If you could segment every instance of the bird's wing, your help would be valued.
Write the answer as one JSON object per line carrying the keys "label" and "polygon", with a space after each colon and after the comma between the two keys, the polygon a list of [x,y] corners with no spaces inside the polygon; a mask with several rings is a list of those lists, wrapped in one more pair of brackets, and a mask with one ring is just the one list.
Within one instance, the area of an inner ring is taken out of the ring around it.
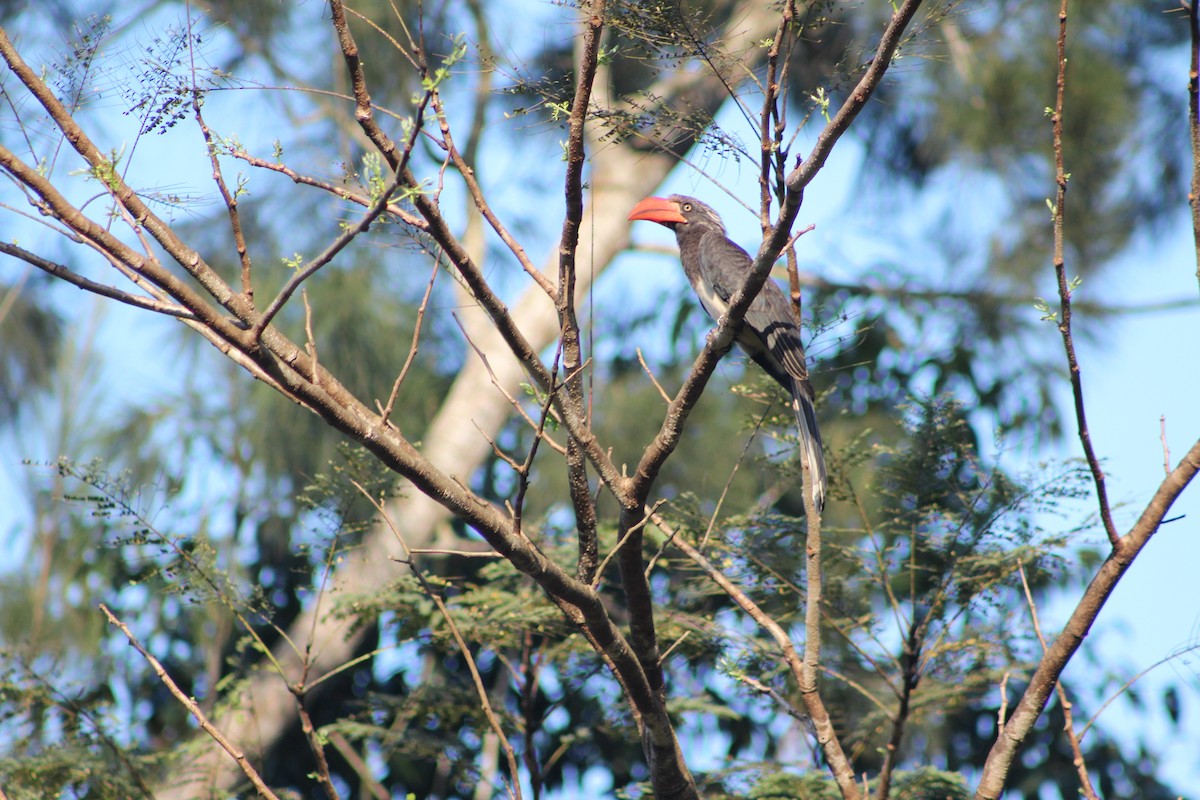
{"label": "bird's wing", "polygon": [[714,320],[718,320],[727,313],[730,298],[743,280],[750,263],[750,256],[742,249],[715,230],[702,235],[695,245],[696,273],[688,276],[704,309]]}
{"label": "bird's wing", "polygon": [[[791,394],[793,410],[797,421],[800,446],[808,468],[813,499],[818,508],[824,507],[827,478],[821,438],[815,412],[813,390],[809,382],[805,356],[790,302],[778,284],[769,278],[748,309],[737,343],[746,353]],[[752,263],[751,257],[740,247],[714,230],[702,237],[695,251],[697,274],[689,276],[706,311],[717,320],[727,312],[730,299],[745,280]]]}
{"label": "bird's wing", "polygon": [[[737,343],[787,389],[790,383],[780,373],[799,381],[807,381],[808,372],[799,330],[786,295],[775,281],[769,278],[751,305],[745,317],[745,326]],[[705,236],[698,249],[700,281],[696,288],[702,303],[711,316],[718,318],[727,312],[729,300],[744,281],[753,260],[743,249],[719,233],[714,232]],[[710,287],[715,297],[706,297],[702,287]]]}

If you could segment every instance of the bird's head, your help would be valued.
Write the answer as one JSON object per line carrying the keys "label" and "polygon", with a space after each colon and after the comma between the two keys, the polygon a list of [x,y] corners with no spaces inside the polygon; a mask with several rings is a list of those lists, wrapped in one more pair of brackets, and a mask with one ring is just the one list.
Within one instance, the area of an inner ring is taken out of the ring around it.
{"label": "bird's head", "polygon": [[716,212],[709,206],[692,197],[680,195],[672,195],[666,198],[658,197],[649,197],[636,204],[628,216],[628,220],[646,220],[656,222],[679,232],[682,225],[714,228],[724,234],[725,226]]}

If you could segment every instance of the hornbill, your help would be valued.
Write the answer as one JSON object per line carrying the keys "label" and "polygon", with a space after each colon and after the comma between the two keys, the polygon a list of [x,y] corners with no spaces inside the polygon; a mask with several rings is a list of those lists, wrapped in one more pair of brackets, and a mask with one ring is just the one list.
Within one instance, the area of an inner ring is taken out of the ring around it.
{"label": "hornbill", "polygon": [[[799,330],[784,292],[773,280],[767,280],[749,307],[736,342],[745,353],[790,393],[799,433],[801,452],[807,463],[812,495],[818,509],[824,508],[826,472],[811,387]],[[629,220],[649,220],[675,230],[683,268],[705,311],[717,322],[728,312],[730,298],[745,281],[753,261],[745,250],[727,238],[725,226],[714,209],[694,198],[681,195],[666,197],[649,197],[638,203],[628,216]]]}

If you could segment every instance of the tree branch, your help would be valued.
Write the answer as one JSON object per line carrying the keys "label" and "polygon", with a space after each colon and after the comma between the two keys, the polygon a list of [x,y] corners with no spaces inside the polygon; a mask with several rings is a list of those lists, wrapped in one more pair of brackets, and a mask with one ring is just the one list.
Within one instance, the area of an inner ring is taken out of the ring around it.
{"label": "tree branch", "polygon": [[[284,164],[268,161],[242,150],[232,149],[228,154],[232,157],[241,160],[254,167],[279,173],[291,179],[294,183],[320,189],[334,195],[343,200],[368,208],[373,204],[371,198],[359,193],[352,192],[341,186],[301,174]],[[394,203],[388,203],[387,212],[409,226],[421,230],[427,228],[426,222]]]}
{"label": "tree branch", "polygon": [[[109,159],[99,150],[49,88],[17,53],[4,28],[0,26],[0,55],[29,92],[42,106],[78,153],[86,160],[96,178],[103,181],[106,189],[140,226],[144,227],[178,264],[191,274],[218,303],[246,322],[252,310],[248,299],[234,292],[202,258],[199,253],[186,245],[169,225],[151,211],[117,173]],[[79,233],[113,252],[129,250],[102,227],[96,225],[70,206],[50,183],[35,172],[30,176],[27,171],[17,178],[52,206],[63,206],[71,210],[58,217]],[[147,270],[146,275],[208,324],[218,328],[223,322],[191,289],[149,260],[134,255],[132,260],[123,256],[121,260],[132,267],[139,263]],[[0,147],[0,164],[11,171],[18,165],[24,167],[7,149]],[[232,336],[235,329],[224,322],[224,327]]]}
{"label": "tree branch", "polygon": [[242,293],[251,304],[253,303],[252,263],[245,238],[238,206],[238,196],[230,192],[225,181],[218,156],[217,144],[204,118],[202,111],[201,94],[196,82],[195,39],[192,32],[193,19],[189,11],[187,18],[187,42],[192,86],[190,91],[193,114],[204,140],[212,171],[212,177],[225,204],[235,245],[241,267]]}
{"label": "tree branch", "polygon": [[383,193],[372,203],[367,212],[353,225],[349,226],[315,258],[298,270],[289,280],[255,323],[251,334],[257,339],[302,283],[327,264],[359,235],[369,229],[370,225],[386,210],[390,198],[405,182],[405,177],[408,173],[407,166],[417,139],[421,132],[425,111],[432,97],[432,91],[427,90],[418,104],[412,129],[406,141],[395,172]]}
{"label": "tree branch", "polygon": [[200,726],[238,765],[241,770],[255,787],[259,795],[270,800],[278,800],[278,798],[265,783],[246,757],[244,753],[222,734],[208,719],[195,701],[186,695],[173,680],[159,661],[144,648],[126,625],[115,617],[106,605],[100,604],[100,608],[110,623],[120,629],[130,643],[147,662],[170,693],[197,721]]}
{"label": "tree branch", "polygon": [[1200,284],[1200,11],[1195,0],[1181,0],[1188,16],[1190,41],[1189,78],[1188,83],[1189,113],[1189,133],[1193,162],[1193,168],[1189,198],[1191,208],[1195,255],[1197,263],[1197,279]]}
{"label": "tree branch", "polygon": [[1065,200],[1068,180],[1064,169],[1063,150],[1063,107],[1066,84],[1066,41],[1068,0],[1061,0],[1057,46],[1058,66],[1056,84],[1056,103],[1052,119],[1056,185],[1056,196],[1053,212],[1054,252],[1054,267],[1061,306],[1061,314],[1058,325],[1067,357],[1079,437],[1096,487],[1100,516],[1111,546],[1118,547],[1120,538],[1111,515],[1104,474],[1094,450],[1087,421],[1080,368],[1075,351],[1071,326],[1072,316],[1071,301],[1072,287],[1066,275],[1064,249]]}
{"label": "tree branch", "polygon": [[[1091,783],[1083,753],[1080,744],[1080,738],[1074,730],[1072,707],[1062,682],[1058,680],[1054,685],[1064,716],[1064,729],[1074,758],[1073,762],[1080,780],[1080,792],[1089,800],[1099,800]],[[1035,633],[1044,653],[1046,649],[1046,641],[1040,623],[1036,606],[1023,564],[1018,563],[1018,571]]]}
{"label": "tree branch", "polygon": [[1064,628],[1045,653],[1018,704],[999,732],[997,740],[989,752],[975,796],[979,800],[998,800],[1003,791],[1008,772],[1025,739],[1040,715],[1061,673],[1086,636],[1105,603],[1125,572],[1158,529],[1170,507],[1200,470],[1200,440],[1198,440],[1159,487],[1130,531],[1124,535],[1097,572]]}
{"label": "tree branch", "polygon": [[0,241],[0,252],[30,264],[53,276],[84,290],[138,308],[169,316],[192,319],[196,319],[194,315],[187,309],[171,303],[130,293],[112,286],[93,281],[74,272],[64,265],[43,258],[14,244]]}
{"label": "tree branch", "polygon": [[[819,692],[803,690],[806,679],[804,662],[796,651],[787,632],[732,581],[718,569],[698,550],[681,536],[660,515],[647,509],[651,520],[666,533],[673,543],[725,591],[728,596],[776,641],[784,660],[801,690],[801,696],[830,769],[845,800],[858,800],[861,796],[853,771],[845,754]],[[808,604],[812,605],[812,598],[808,598]]]}

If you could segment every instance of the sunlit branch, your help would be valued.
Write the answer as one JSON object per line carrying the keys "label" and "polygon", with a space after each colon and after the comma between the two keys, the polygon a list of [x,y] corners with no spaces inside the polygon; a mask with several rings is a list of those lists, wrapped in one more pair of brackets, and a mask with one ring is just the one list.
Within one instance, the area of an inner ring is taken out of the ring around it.
{"label": "sunlit branch", "polygon": [[158,678],[173,696],[196,720],[200,727],[230,755],[261,796],[273,800],[279,799],[266,784],[242,751],[225,737],[208,719],[195,701],[180,689],[159,661],[144,648],[126,625],[115,617],[106,605],[100,603],[100,608],[110,623],[120,630],[131,644],[152,668]]}
{"label": "sunlit branch", "polygon": [[[681,536],[657,513],[649,512],[650,519],[671,537],[673,543],[723,589],[729,597],[774,639],[784,660],[801,691],[801,696],[830,769],[845,800],[858,800],[861,796],[854,773],[844,752],[819,692],[815,691],[804,691],[803,686],[811,680],[806,674],[806,664],[797,652],[787,632],[769,615],[765,612],[739,587],[711,563],[704,555]],[[813,598],[809,597],[807,602],[810,607],[814,606]]]}
{"label": "sunlit branch", "polygon": [[[439,123],[443,144],[450,159],[463,179],[475,207],[509,249],[524,270],[552,300],[556,294],[554,284],[532,263],[525,250],[497,216],[486,199],[475,173],[475,165],[457,149],[439,92],[434,94],[433,107]],[[482,112],[477,108],[477,114]]]}
{"label": "sunlit branch", "polygon": [[[113,164],[91,140],[49,88],[18,54],[4,29],[0,26],[0,55],[29,92],[47,112],[53,122],[90,166],[96,177],[104,182],[107,190],[140,226],[144,227],[173,259],[199,282],[207,293],[224,307],[243,319],[250,313],[249,301],[233,291],[195,250],[185,244],[171,227],[148,208],[133,189],[117,175]],[[232,334],[232,329],[188,286],[174,276],[138,256],[126,257],[129,249],[102,227],[97,225],[69,204],[45,177],[29,169],[6,149],[0,146],[0,163],[52,207],[59,219],[78,233],[100,244],[130,266],[140,265],[146,269],[146,276],[167,291],[208,325]]]}
{"label": "sunlit branch", "polygon": [[382,214],[387,207],[389,198],[405,184],[407,167],[413,148],[422,128],[425,111],[432,98],[432,91],[426,91],[418,103],[412,128],[403,148],[395,173],[380,196],[374,200],[367,212],[355,223],[346,227],[340,235],[326,247],[324,251],[298,270],[289,280],[256,322],[252,332],[256,340],[301,284],[327,264],[359,235],[369,229],[370,225]]}
{"label": "sunlit branch", "polygon": [[1112,550],[1093,578],[1062,631],[1052,642],[1029,680],[1029,684],[1011,715],[1003,726],[987,757],[975,796],[979,800],[997,800],[1003,792],[1007,774],[1023,743],[1039,717],[1057,680],[1095,621],[1108,598],[1126,571],[1159,528],[1171,506],[1200,470],[1200,440],[1197,440],[1169,475],[1164,479],[1132,528],[1121,538],[1120,545]]}
{"label": "sunlit branch", "polygon": [[[1080,744],[1080,738],[1074,730],[1072,707],[1062,681],[1058,680],[1054,685],[1064,716],[1064,731],[1067,735],[1080,783],[1080,792],[1089,800],[1099,800],[1088,774],[1086,763]],[[1043,652],[1047,649],[1046,640],[1041,627],[1036,605],[1023,564],[1018,564],[1018,569],[1024,594],[1034,630]]]}
{"label": "sunlit branch", "polygon": [[1120,536],[1113,521],[1108,498],[1104,473],[1094,449],[1087,421],[1081,373],[1074,345],[1072,329],[1072,283],[1067,279],[1064,251],[1065,202],[1068,178],[1064,168],[1063,141],[1063,108],[1066,85],[1066,41],[1068,0],[1062,0],[1059,16],[1059,32],[1057,44],[1058,66],[1056,85],[1056,102],[1052,118],[1056,189],[1055,200],[1053,207],[1054,267],[1061,308],[1058,323],[1067,359],[1073,395],[1078,434],[1096,489],[1100,518],[1111,545],[1115,548],[1119,546]]}
{"label": "sunlit branch", "polygon": [[[242,150],[233,149],[229,151],[229,156],[242,160],[255,167],[276,172],[286,176],[296,183],[317,188],[335,195],[341,199],[368,208],[372,206],[373,200],[364,194],[352,192],[338,185],[301,174],[283,164],[269,161],[252,155]],[[396,217],[408,226],[422,230],[428,228],[428,223],[395,203],[388,202],[386,211]]]}
{"label": "sunlit branch", "polygon": [[137,308],[175,317],[195,319],[194,315],[188,310],[176,304],[126,292],[114,287],[91,280],[72,271],[64,265],[50,261],[11,243],[0,241],[0,252],[23,261],[53,276],[89,292],[112,299]]}
{"label": "sunlit branch", "polygon": [[192,31],[193,20],[189,9],[187,16],[187,40],[192,87],[190,92],[193,114],[204,140],[212,169],[212,178],[216,184],[226,208],[233,237],[241,268],[242,293],[249,301],[253,302],[252,262],[245,238],[238,206],[238,196],[229,190],[225,180],[218,156],[218,150],[212,133],[204,118],[202,111],[201,93],[197,87],[197,73],[195,59],[195,41]]}

